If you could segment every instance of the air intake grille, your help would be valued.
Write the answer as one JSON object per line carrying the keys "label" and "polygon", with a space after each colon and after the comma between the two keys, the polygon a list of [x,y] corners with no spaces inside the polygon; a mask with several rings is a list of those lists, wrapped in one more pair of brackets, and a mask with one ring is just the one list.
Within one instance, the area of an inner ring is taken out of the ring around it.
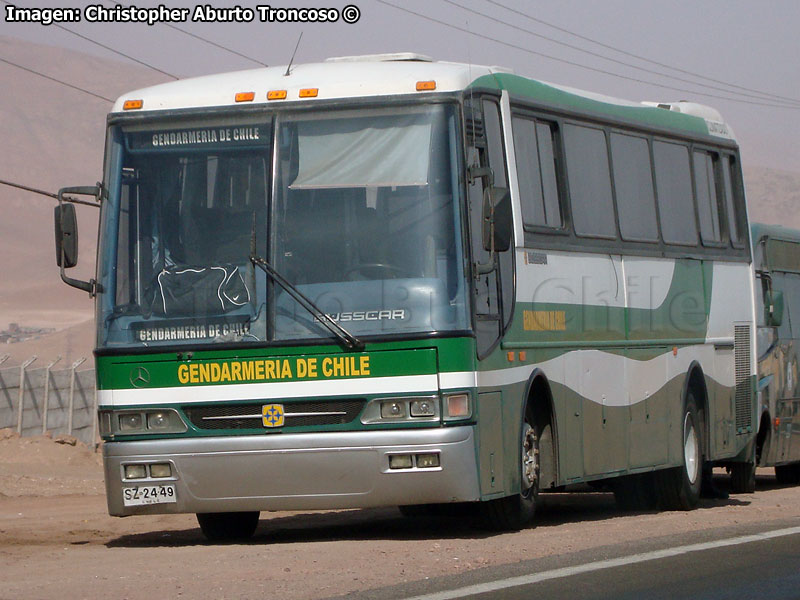
{"label": "air intake grille", "polygon": [[751,372],[750,325],[735,325],[734,349],[735,359],[735,379],[736,383],[735,394],[735,420],[737,434],[752,432],[752,395]]}
{"label": "air intake grille", "polygon": [[[358,417],[365,403],[365,399],[347,399],[331,401],[302,401],[283,404],[284,414],[284,428],[332,425],[350,423]],[[271,403],[266,401],[262,403],[232,404],[222,404],[210,406],[183,406],[182,409],[193,425],[199,429],[210,430],[264,429],[261,414],[263,405]]]}

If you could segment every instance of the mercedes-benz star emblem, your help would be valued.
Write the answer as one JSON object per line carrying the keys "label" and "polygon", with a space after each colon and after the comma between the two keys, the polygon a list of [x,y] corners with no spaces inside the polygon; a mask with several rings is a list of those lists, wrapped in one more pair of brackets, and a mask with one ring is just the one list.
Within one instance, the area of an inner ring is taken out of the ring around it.
{"label": "mercedes-benz star emblem", "polygon": [[140,366],[133,369],[130,374],[130,381],[133,386],[138,388],[146,385],[150,383],[150,372],[144,367]]}

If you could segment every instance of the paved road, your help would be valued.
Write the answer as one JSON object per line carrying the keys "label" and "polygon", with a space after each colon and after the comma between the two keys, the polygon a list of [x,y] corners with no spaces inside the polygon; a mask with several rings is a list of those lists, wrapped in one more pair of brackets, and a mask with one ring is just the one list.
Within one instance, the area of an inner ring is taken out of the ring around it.
{"label": "paved road", "polygon": [[708,600],[763,598],[771,600],[800,599],[800,522],[792,518],[776,529],[777,522],[770,523],[770,529],[761,530],[757,527],[730,527],[693,536],[701,541],[686,543],[686,535],[665,539],[608,546],[591,551],[523,562],[516,565],[484,569],[465,578],[446,578],[345,596],[350,600],[382,599],[387,600],[449,600],[459,598],[482,600],[529,600],[533,598],[552,600],[596,600],[610,598],[618,600],[673,600],[702,598]]}

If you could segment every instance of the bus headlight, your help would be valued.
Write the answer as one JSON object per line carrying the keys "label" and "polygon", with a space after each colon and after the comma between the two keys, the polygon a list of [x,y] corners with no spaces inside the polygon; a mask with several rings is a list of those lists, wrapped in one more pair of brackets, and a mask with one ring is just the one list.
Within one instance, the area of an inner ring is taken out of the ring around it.
{"label": "bus headlight", "polygon": [[407,415],[406,410],[405,403],[401,401],[393,400],[386,402],[382,402],[380,411],[382,419],[402,419]]}
{"label": "bus headlight", "polygon": [[133,411],[127,410],[118,412],[105,410],[99,411],[98,417],[101,435],[105,437],[112,437],[116,435],[135,435],[151,433],[183,433],[188,429],[186,424],[175,409],[156,409]]}
{"label": "bus headlight", "polygon": [[379,398],[369,401],[361,415],[362,423],[367,424],[393,422],[438,422],[440,418],[440,400],[437,395],[425,396],[400,397],[388,398]]}
{"label": "bus headlight", "polygon": [[159,411],[161,412],[147,413],[147,428],[151,430],[162,430],[169,429],[171,424],[170,422],[169,413],[165,411]]}
{"label": "bus headlight", "polygon": [[412,400],[410,403],[410,413],[412,417],[432,417],[436,414],[434,401],[430,399],[421,399],[419,400]]}
{"label": "bus headlight", "polygon": [[141,413],[126,413],[124,414],[120,414],[118,420],[120,432],[133,432],[143,430],[143,419]]}

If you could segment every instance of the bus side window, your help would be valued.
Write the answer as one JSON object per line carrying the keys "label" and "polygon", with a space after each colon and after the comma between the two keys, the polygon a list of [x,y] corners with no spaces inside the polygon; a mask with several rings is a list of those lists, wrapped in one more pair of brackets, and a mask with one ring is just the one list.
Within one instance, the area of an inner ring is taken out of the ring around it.
{"label": "bus side window", "polygon": [[625,240],[633,241],[658,242],[658,228],[656,216],[654,186],[650,158],[648,139],[642,137],[618,133],[611,133],[611,146],[614,180],[621,237]]}
{"label": "bus side window", "polygon": [[704,243],[718,243],[722,241],[720,222],[719,205],[715,173],[719,164],[719,156],[715,153],[695,150],[693,154],[693,162],[695,186],[695,192],[700,226],[701,238]]}
{"label": "bus side window", "polygon": [[657,201],[663,239],[667,243],[694,247],[697,243],[697,230],[692,191],[688,148],[683,145],[655,140],[653,145],[656,179]]}
{"label": "bus side window", "polygon": [[612,196],[611,180],[605,132],[601,129],[566,123],[564,127],[564,142],[567,166],[571,214],[576,234],[580,236],[614,239],[617,237],[615,215]]}
{"label": "bus side window", "polygon": [[739,230],[738,206],[742,206],[737,193],[739,189],[732,183],[738,179],[735,175],[737,163],[734,157],[729,155],[725,155],[722,160],[722,176],[725,200],[729,238],[734,245],[740,244],[741,240]]}
{"label": "bus side window", "polygon": [[555,124],[518,116],[513,116],[513,137],[516,159],[516,166],[519,183],[523,221],[524,225],[560,228],[564,225],[560,205],[560,195],[557,183],[555,155],[554,148]]}

